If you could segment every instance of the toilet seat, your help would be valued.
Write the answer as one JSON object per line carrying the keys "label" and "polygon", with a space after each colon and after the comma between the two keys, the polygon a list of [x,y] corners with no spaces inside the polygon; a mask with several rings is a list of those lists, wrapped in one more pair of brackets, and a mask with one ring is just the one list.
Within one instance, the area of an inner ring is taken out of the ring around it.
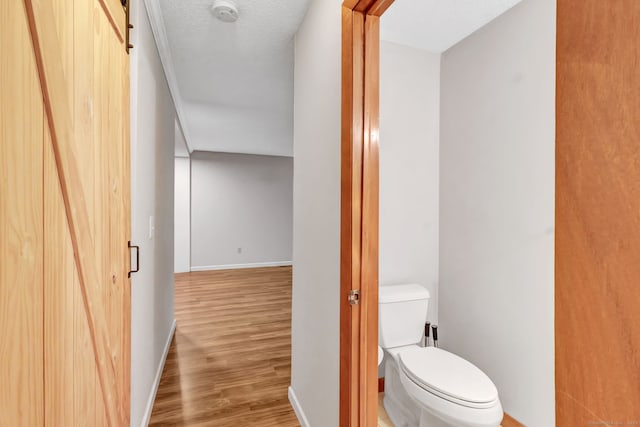
{"label": "toilet seat", "polygon": [[497,389],[487,375],[474,365],[462,358],[439,348],[411,346],[403,349],[398,354],[400,368],[415,385],[426,391],[450,402],[466,407],[480,409],[493,408],[499,401]]}

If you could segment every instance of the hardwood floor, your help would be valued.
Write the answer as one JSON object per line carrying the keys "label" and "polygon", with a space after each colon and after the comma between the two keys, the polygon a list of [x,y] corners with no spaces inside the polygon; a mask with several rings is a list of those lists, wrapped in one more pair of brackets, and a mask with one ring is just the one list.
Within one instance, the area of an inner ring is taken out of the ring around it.
{"label": "hardwood floor", "polygon": [[151,417],[150,426],[240,426],[281,427],[300,426],[288,401],[287,390],[290,383],[291,299],[291,267],[286,267],[185,273],[176,275],[175,306],[177,329],[168,356]]}
{"label": "hardwood floor", "polygon": [[378,427],[394,427],[394,426],[389,417],[384,407],[383,403],[384,393],[378,393]]}

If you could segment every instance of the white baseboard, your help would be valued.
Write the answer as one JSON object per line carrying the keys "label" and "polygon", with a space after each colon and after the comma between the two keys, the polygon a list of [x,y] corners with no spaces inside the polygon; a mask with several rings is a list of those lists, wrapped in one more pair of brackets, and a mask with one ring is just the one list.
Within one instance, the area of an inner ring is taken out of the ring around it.
{"label": "white baseboard", "polygon": [[152,412],[155,399],[159,386],[162,374],[173,337],[175,333],[176,327],[176,320],[174,319],[166,342],[162,357],[157,370],[152,389],[150,394],[142,421],[141,426],[143,427],[147,427],[149,423]]}
{"label": "white baseboard", "polygon": [[236,269],[255,268],[270,267],[291,266],[293,262],[289,261],[282,261],[278,262],[268,262],[258,263],[236,264],[219,265],[203,266],[191,266],[191,272],[204,271]]}
{"label": "white baseboard", "polygon": [[288,397],[291,405],[295,413],[297,418],[301,425],[301,427],[310,427],[309,421],[307,419],[305,414],[301,407],[293,389],[290,385],[288,391]]}

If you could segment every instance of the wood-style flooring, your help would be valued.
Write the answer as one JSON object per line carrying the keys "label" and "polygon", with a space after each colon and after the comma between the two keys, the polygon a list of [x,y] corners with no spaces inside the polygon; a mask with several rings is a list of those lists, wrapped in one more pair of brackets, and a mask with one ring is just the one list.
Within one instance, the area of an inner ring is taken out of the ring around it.
{"label": "wood-style flooring", "polygon": [[176,333],[170,348],[151,417],[150,426],[203,426],[236,427],[241,426],[280,427],[299,426],[288,400],[287,391],[290,383],[291,299],[291,267],[286,267],[185,273],[176,275],[175,292]]}
{"label": "wood-style flooring", "polygon": [[378,427],[394,427],[394,426],[387,413],[384,407],[383,403],[384,393],[378,393]]}

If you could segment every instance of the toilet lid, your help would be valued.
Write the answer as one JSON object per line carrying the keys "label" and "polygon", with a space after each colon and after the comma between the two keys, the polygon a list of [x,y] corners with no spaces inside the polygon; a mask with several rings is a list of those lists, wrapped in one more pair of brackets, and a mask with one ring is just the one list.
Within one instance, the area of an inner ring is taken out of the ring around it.
{"label": "toilet lid", "polygon": [[399,355],[400,363],[404,371],[417,385],[446,399],[464,405],[473,407],[480,406],[497,401],[498,397],[497,389],[488,376],[473,364],[458,356],[435,347],[421,347],[413,346],[402,351]]}

